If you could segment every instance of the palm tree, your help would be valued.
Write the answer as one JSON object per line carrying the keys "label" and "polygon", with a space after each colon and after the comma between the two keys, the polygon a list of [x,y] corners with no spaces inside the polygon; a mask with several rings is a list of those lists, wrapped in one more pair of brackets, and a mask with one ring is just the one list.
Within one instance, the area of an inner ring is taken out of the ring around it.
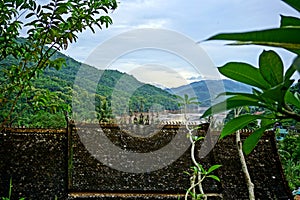
{"label": "palm tree", "polygon": [[190,97],[186,94],[185,93],[183,97],[178,95],[176,96],[178,100],[179,99],[178,105],[179,107],[183,107],[184,111],[184,116],[186,121],[187,119],[187,115],[186,117],[187,111],[187,109],[189,105],[198,105],[202,103],[200,102],[199,102],[197,97],[188,98]]}

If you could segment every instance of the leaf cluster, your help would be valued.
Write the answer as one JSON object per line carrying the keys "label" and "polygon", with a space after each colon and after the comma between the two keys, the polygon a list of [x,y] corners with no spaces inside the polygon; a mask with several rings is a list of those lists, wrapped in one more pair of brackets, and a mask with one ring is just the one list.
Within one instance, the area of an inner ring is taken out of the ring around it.
{"label": "leaf cluster", "polygon": [[[216,170],[222,166],[223,165],[215,165],[211,166],[208,170],[205,170],[202,165],[199,165],[200,170],[201,168],[201,172],[204,176],[203,178],[205,177],[214,179],[215,180],[219,182],[220,182],[220,180],[218,176],[214,175],[212,175],[212,172]],[[198,171],[197,170],[194,166],[193,170],[194,170]]]}
{"label": "leaf cluster", "polygon": [[[9,0],[0,2],[0,12],[1,16],[0,23],[0,58],[1,72],[2,76],[0,82],[0,107],[7,111],[7,116],[1,124],[3,126],[9,122],[18,102],[24,94],[29,94],[32,88],[32,80],[38,77],[45,69],[50,68],[61,69],[65,64],[65,59],[53,56],[58,50],[67,49],[70,43],[76,42],[79,33],[86,29],[89,29],[95,32],[94,26],[98,26],[101,30],[103,26],[107,27],[113,22],[108,15],[109,11],[117,8],[117,4],[115,0],[93,0],[89,1],[79,0],[52,0],[45,5],[33,0]],[[21,39],[20,34],[23,30],[27,30],[27,34]]]}
{"label": "leaf cluster", "polygon": [[187,190],[186,195],[189,194],[191,195],[193,199],[198,200],[202,199],[205,195],[206,194],[197,194],[196,190],[195,192],[195,187],[202,183],[204,179],[209,178],[213,179],[219,182],[220,182],[220,178],[212,173],[223,165],[214,165],[212,166],[207,170],[206,171],[202,165],[198,163],[198,164],[199,165],[190,167],[190,171],[192,172],[186,172],[185,170],[185,173],[193,178],[199,177],[199,174],[201,174],[201,179],[196,183],[195,183]]}
{"label": "leaf cluster", "polygon": [[[240,33],[229,33],[219,34],[208,39],[211,40],[236,40],[235,45],[253,44],[280,47],[284,48],[296,54],[297,57],[289,68],[284,73],[284,68],[283,63],[279,55],[274,51],[263,51],[259,57],[259,67],[257,68],[247,63],[235,62],[228,63],[218,69],[220,73],[229,78],[248,85],[252,86],[252,93],[232,93],[228,92],[219,95],[226,95],[229,97],[224,101],[212,106],[201,116],[204,117],[224,111],[246,106],[255,107],[260,107],[268,110],[267,114],[251,115],[242,115],[229,121],[225,126],[221,134],[221,138],[231,134],[243,128],[253,121],[260,120],[260,127],[251,134],[245,141],[243,147],[244,152],[248,154],[253,150],[266,129],[270,128],[277,120],[292,119],[300,121],[300,115],[293,108],[300,109],[300,97],[298,92],[291,92],[290,88],[294,82],[292,75],[299,69],[300,63],[300,42],[299,38],[300,32],[300,19],[292,16],[281,16],[281,26],[277,28],[265,30]],[[296,1],[286,0],[284,1],[299,12],[300,3]]]}

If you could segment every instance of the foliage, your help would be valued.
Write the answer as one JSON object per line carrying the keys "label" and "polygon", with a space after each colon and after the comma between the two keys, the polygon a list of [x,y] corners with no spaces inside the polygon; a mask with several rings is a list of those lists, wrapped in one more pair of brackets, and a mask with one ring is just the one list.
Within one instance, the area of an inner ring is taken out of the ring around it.
{"label": "foliage", "polygon": [[[271,29],[256,31],[247,32],[239,33],[228,33],[218,34],[208,39],[211,40],[231,40],[238,41],[232,44],[236,45],[251,45],[249,44],[261,45],[284,48],[299,55],[300,53],[300,37],[299,39],[300,31],[300,19],[296,17],[292,16],[287,16],[281,15],[281,20],[280,27]],[[291,0],[282,0],[286,3],[292,7],[300,13],[300,5],[299,1]]]}
{"label": "foliage", "polygon": [[[0,199],[5,200],[11,200],[12,190],[13,185],[12,184],[12,178],[10,178],[10,182],[9,186],[8,197],[3,197]],[[21,197],[23,198],[18,199],[21,200],[25,200],[25,198]]]}
{"label": "foliage", "polygon": [[[211,178],[215,180],[220,182],[220,180],[218,176],[212,174],[214,171],[221,167],[221,165],[215,165],[211,166],[208,170],[205,170],[202,165],[198,163],[198,166],[192,166],[190,169],[191,172],[184,172],[191,177],[191,183],[192,181],[191,187],[187,190],[186,194],[186,198],[187,200],[187,195],[190,194],[193,200],[199,200],[207,198],[206,196],[207,195],[202,193],[198,194],[197,193],[194,189],[195,188],[201,184],[204,180],[206,178]],[[200,178],[199,175],[200,173],[202,175],[200,181],[199,178]],[[197,179],[198,177],[198,181]]]}
{"label": "foliage", "polygon": [[[61,0],[52,0],[48,3],[43,5],[33,0],[9,0],[5,1],[0,1],[0,12],[1,16],[0,25],[0,63],[2,67],[2,76],[0,84],[0,107],[7,112],[0,126],[7,125],[12,119],[11,115],[15,111],[20,99],[25,98],[32,92],[32,81],[47,68],[54,68],[58,70],[65,64],[65,60],[61,58],[52,57],[58,50],[67,49],[69,44],[77,40],[77,34],[87,29],[91,29],[95,33],[94,26],[98,26],[101,30],[103,26],[108,27],[112,22],[111,17],[101,14],[108,14],[110,10],[116,9],[117,5],[115,0],[96,1],[72,0],[65,1]],[[45,105],[49,104],[44,97],[35,96],[31,99],[27,99],[24,103],[30,103],[35,104],[34,98],[44,101]],[[19,35],[27,29],[27,34],[22,39]],[[26,14],[24,20],[20,19]],[[50,92],[50,102],[52,96]],[[59,107],[54,110],[58,111]]]}
{"label": "foliage", "polygon": [[[56,58],[62,58],[66,60],[66,65],[58,71],[52,68],[48,68],[32,81],[32,85],[29,94],[24,95],[17,103],[14,111],[11,115],[11,119],[9,125],[14,126],[36,127],[47,128],[59,128],[67,126],[64,114],[62,111],[70,109],[72,102],[78,100],[85,98],[81,96],[87,96],[95,99],[96,112],[87,112],[84,107],[78,107],[80,115],[75,118],[88,122],[90,118],[100,119],[100,121],[106,121],[114,117],[111,112],[112,95],[115,95],[114,102],[114,114],[124,114],[124,101],[129,102],[129,109],[134,112],[144,112],[149,111],[151,107],[156,104],[161,105],[168,110],[178,110],[175,96],[163,90],[150,85],[141,83],[132,76],[115,70],[107,70],[103,71],[79,62],[58,52],[52,56]],[[91,74],[102,74],[101,78],[97,87],[96,94],[91,94],[93,87],[96,83],[91,80],[84,78],[82,80],[85,84],[85,88],[78,88],[78,86],[74,86],[74,81],[77,73],[80,67],[84,68],[83,70]],[[111,110],[105,113],[110,115],[105,117],[108,119],[103,120],[100,113],[101,100],[105,100],[107,103],[105,110]],[[6,107],[0,108],[0,122],[4,120],[7,109]],[[15,60],[7,59],[4,63],[6,67]],[[0,65],[0,80],[2,80],[3,68],[5,67]],[[120,84],[126,89],[116,87],[120,80],[124,81]],[[128,91],[135,90],[137,88],[135,92],[131,95]],[[143,99],[143,105],[141,106],[141,99]]]}
{"label": "foliage", "polygon": [[[193,135],[193,131],[194,131],[201,127],[191,128],[190,128],[186,122],[186,128],[188,132],[187,136],[189,139],[191,143],[191,153],[190,153],[193,164],[191,168],[191,172],[184,172],[190,176],[190,180],[191,184],[189,188],[187,190],[185,196],[185,200],[187,200],[189,194],[192,198],[194,200],[207,199],[208,194],[205,194],[205,193],[202,186],[202,182],[207,178],[211,178],[215,180],[220,182],[220,180],[218,176],[212,174],[212,172],[216,170],[222,166],[220,165],[214,165],[212,166],[207,170],[204,169],[203,165],[198,162],[195,156],[196,147],[196,143],[201,140],[205,138],[204,137]],[[189,120],[187,116],[187,110],[188,106],[201,104],[201,103],[197,101],[197,97],[192,97],[190,98],[186,93],[183,97],[179,96],[177,96],[178,101],[179,99],[178,106],[183,107],[184,113],[184,117],[187,122]],[[219,194],[213,194],[213,196],[219,196]],[[198,188],[198,191],[195,189]]]}
{"label": "foliage", "polygon": [[[262,112],[265,112],[265,110],[260,108],[252,107],[241,107],[240,110],[241,108],[239,115],[250,114],[254,114]],[[254,130],[258,128],[258,122],[256,121],[252,121],[243,128],[249,130]],[[235,110],[232,110],[228,112],[224,121],[225,124],[234,118],[235,118]]]}
{"label": "foliage", "polygon": [[179,101],[178,104],[179,107],[183,107],[184,114],[186,114],[188,109],[188,106],[195,105],[199,105],[202,103],[200,102],[199,102],[197,97],[195,97],[189,98],[187,94],[186,93],[183,97],[179,96],[176,96]]}
{"label": "foliage", "polygon": [[[299,54],[300,52],[300,42],[299,38],[300,28],[300,19],[295,17],[285,16],[281,16],[281,24],[280,28],[242,33],[231,33],[219,34],[208,39],[211,40],[235,40],[239,42],[233,44],[254,44],[281,47],[297,54],[298,56],[285,73],[283,63],[279,55],[274,51],[263,51],[259,57],[259,67],[257,68],[246,63],[232,62],[226,64],[218,69],[220,73],[227,77],[242,83],[252,86],[252,93],[234,93],[227,92],[221,95],[229,96],[227,100],[211,107],[203,114],[203,117],[227,110],[245,106],[261,107],[269,111],[263,114],[257,115],[242,115],[237,118],[233,119],[226,124],[221,134],[221,138],[233,133],[250,123],[257,120],[261,120],[261,127],[257,129],[245,140],[243,150],[248,155],[254,148],[266,129],[271,128],[275,121],[287,119],[294,119],[300,122],[300,116],[292,107],[300,108],[300,97],[298,92],[292,93],[290,88],[294,81],[291,77],[295,73],[299,66],[300,62]],[[300,2],[286,0],[284,1],[299,11]]]}
{"label": "foliage", "polygon": [[[112,111],[111,109],[111,105],[110,107],[105,97],[98,96],[99,100],[99,105],[96,105],[97,118],[101,124],[101,122],[110,122],[113,117]],[[96,97],[97,99],[97,96]]]}
{"label": "foliage", "polygon": [[279,152],[282,159],[283,166],[287,180],[291,189],[297,189],[300,185],[300,163],[299,159],[300,155],[300,145],[299,147],[300,142],[300,138],[298,134],[291,131],[290,131],[288,135],[281,141],[279,143]]}

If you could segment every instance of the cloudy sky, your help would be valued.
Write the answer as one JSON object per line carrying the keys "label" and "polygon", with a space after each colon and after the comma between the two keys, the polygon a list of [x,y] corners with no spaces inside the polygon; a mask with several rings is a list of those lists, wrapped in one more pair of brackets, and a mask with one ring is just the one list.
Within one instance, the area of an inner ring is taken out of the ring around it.
{"label": "cloudy sky", "polygon": [[[280,22],[280,14],[299,16],[297,12],[279,0],[196,0],[183,1],[179,0],[121,0],[117,9],[111,15],[114,23],[110,28],[99,31],[95,34],[89,31],[79,34],[78,42],[74,44],[64,53],[78,60],[103,69],[116,69],[133,75],[142,81],[169,87],[175,87],[195,80],[218,78],[213,76],[215,72],[213,68],[220,66],[229,61],[244,61],[257,66],[257,58],[264,48],[256,46],[248,46],[238,47],[226,46],[221,41],[203,42],[209,37],[222,32],[237,32],[278,27]],[[283,58],[286,65],[291,63],[293,55],[281,49],[275,49]],[[137,30],[144,30],[149,28],[149,34],[139,35]],[[204,63],[199,64],[194,58],[200,55]],[[191,51],[186,45],[182,43],[191,44]],[[166,32],[167,36],[159,36]],[[106,58],[105,62],[98,61]],[[192,53],[194,57],[187,57]],[[211,63],[207,63],[208,56]],[[152,46],[151,41],[155,42]],[[205,52],[207,57],[203,56]],[[199,50],[198,47],[204,51]]]}

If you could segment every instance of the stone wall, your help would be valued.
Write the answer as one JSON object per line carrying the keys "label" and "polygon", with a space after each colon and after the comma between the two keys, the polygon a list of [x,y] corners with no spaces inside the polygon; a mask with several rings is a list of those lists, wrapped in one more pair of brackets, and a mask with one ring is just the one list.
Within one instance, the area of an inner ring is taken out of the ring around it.
{"label": "stone wall", "polygon": [[[13,199],[20,197],[26,197],[26,199],[55,199],[56,195],[59,200],[64,199],[178,199],[178,195],[183,195],[189,184],[189,177],[184,172],[192,165],[189,154],[190,149],[186,150],[179,159],[162,169],[141,173],[133,173],[116,170],[97,160],[85,147],[87,138],[93,138],[99,128],[93,126],[80,126],[69,131],[69,143],[67,130],[19,129],[7,129],[0,133],[0,196],[7,196],[10,177],[13,181]],[[277,153],[276,144],[273,133],[269,132],[265,134],[252,154],[247,157],[247,162],[255,186],[256,199],[287,199],[292,198],[283,175],[280,160]],[[228,137],[219,142],[204,159],[196,158],[207,168],[215,164],[219,164],[223,166],[214,173],[222,179],[220,183],[213,180],[205,180],[204,187],[206,192],[221,193],[224,199],[247,199],[247,188],[236,151],[234,137]],[[128,133],[134,126],[127,129],[116,126],[106,126],[100,128],[113,144],[129,151],[145,153],[154,151],[165,146],[178,134],[186,134],[185,129],[175,126],[167,126],[162,128],[155,134],[142,137]],[[79,137],[78,129],[84,130]],[[242,138],[246,137],[249,133],[243,133]],[[199,130],[198,134],[205,134]]]}
{"label": "stone wall", "polygon": [[55,195],[60,199],[67,199],[67,145],[66,130],[54,130],[32,129],[5,129],[0,135],[0,197],[8,196],[9,182],[12,177],[13,186],[12,191],[12,199],[16,199],[23,197],[34,200],[41,199],[55,199]]}

